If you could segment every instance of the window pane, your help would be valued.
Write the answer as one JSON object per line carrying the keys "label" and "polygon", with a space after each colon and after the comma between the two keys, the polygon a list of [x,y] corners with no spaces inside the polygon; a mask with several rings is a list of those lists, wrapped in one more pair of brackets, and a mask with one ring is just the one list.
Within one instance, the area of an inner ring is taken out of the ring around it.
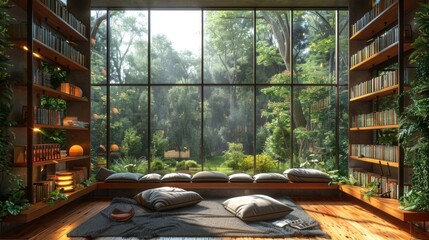
{"label": "window pane", "polygon": [[151,83],[197,83],[201,82],[201,10],[187,11],[178,11],[151,11]]}
{"label": "window pane", "polygon": [[336,83],[335,72],[336,67],[335,52],[335,24],[336,18],[335,11],[321,10],[310,10],[306,11],[293,11],[293,59],[295,66],[294,83],[325,83],[334,84]]}
{"label": "window pane", "polygon": [[194,173],[201,170],[201,99],[201,88],[192,86],[176,86],[172,87],[157,86],[152,88],[151,101],[151,162],[150,164],[152,172],[164,173],[176,171]]}
{"label": "window pane", "polygon": [[148,26],[147,11],[110,11],[110,28],[111,32],[110,43],[110,82],[117,84],[144,83],[148,83],[148,65],[147,61],[148,51],[148,33],[147,35]]}
{"label": "window pane", "polygon": [[257,83],[270,83],[274,84],[283,83],[290,83],[290,70],[291,66],[290,61],[290,53],[291,55],[290,46],[290,22],[291,11],[285,10],[277,10],[275,11],[257,11],[256,30],[256,55],[257,53],[256,60],[257,65],[256,68],[256,79]]}
{"label": "window pane", "polygon": [[147,157],[148,149],[148,128],[147,130],[148,122],[148,94],[147,87],[138,87],[112,86],[110,89],[110,146],[110,168],[118,172],[125,172],[123,171],[146,173],[148,169]]}
{"label": "window pane", "polygon": [[349,128],[348,123],[348,101],[349,103],[348,94],[348,86],[340,87],[339,102],[339,146],[339,167],[340,173],[344,176],[348,175],[348,133]]}
{"label": "window pane", "polygon": [[90,41],[91,45],[91,84],[106,84],[106,79],[107,71],[106,73],[107,53],[107,20],[107,11],[103,10],[92,10],[91,13],[91,29],[97,29],[97,31],[92,32]]}
{"label": "window pane", "polygon": [[106,108],[107,101],[106,92],[106,87],[96,86],[92,86],[91,89],[91,161],[93,165],[93,172],[96,173],[99,167],[106,167],[107,163],[106,161],[107,153],[106,147],[107,145],[107,134],[106,121],[107,117]]}
{"label": "window pane", "polygon": [[332,170],[336,162],[336,151],[335,122],[336,116],[335,112],[336,92],[336,88],[332,87],[309,87],[295,87],[294,90],[294,134],[294,167],[301,167]]}
{"label": "window pane", "polygon": [[348,25],[349,27],[348,11],[339,11],[339,83],[342,84],[347,84],[348,82],[348,46],[349,34],[349,30]]}
{"label": "window pane", "polygon": [[204,151],[205,155],[204,170],[215,170],[227,173],[238,172],[248,172],[253,174],[253,87],[242,86],[220,87],[206,86],[204,90]]}
{"label": "window pane", "polygon": [[256,172],[282,172],[290,166],[290,155],[291,151],[290,140],[290,86],[271,86],[273,87],[260,88],[258,89],[257,98],[257,118],[256,147],[257,151],[256,166]]}
{"label": "window pane", "polygon": [[211,83],[236,84],[245,83],[253,83],[253,11],[204,11],[204,83]]}

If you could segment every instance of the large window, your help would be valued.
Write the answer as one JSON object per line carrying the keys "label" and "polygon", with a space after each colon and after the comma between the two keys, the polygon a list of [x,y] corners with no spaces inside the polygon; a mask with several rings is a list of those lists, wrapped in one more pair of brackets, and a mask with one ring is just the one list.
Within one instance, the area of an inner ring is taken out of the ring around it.
{"label": "large window", "polygon": [[92,159],[95,168],[106,165],[117,171],[169,173],[177,171],[193,173],[203,170],[215,170],[227,173],[244,172],[252,174],[262,172],[282,172],[289,167],[310,167],[324,170],[347,169],[347,162],[343,160],[347,152],[347,85],[347,51],[348,25],[347,10],[297,10],[293,9],[263,10],[256,9],[202,10],[105,10],[92,10],[91,53],[92,113],[91,129]]}

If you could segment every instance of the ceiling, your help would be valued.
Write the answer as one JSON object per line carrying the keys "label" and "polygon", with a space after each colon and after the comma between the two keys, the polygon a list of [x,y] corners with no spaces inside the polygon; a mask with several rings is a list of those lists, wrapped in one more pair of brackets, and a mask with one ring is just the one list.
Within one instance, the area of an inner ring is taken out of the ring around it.
{"label": "ceiling", "polygon": [[239,8],[251,7],[266,8],[280,7],[315,8],[348,8],[348,0],[92,0],[90,5],[94,8],[104,8],[108,7],[115,8],[215,8],[219,7],[226,8],[224,7]]}

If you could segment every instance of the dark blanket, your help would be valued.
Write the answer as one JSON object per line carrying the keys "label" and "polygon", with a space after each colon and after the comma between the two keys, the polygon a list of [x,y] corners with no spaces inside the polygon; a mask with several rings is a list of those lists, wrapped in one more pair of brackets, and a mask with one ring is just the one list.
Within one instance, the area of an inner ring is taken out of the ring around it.
{"label": "dark blanket", "polygon": [[[272,221],[244,222],[223,208],[222,202],[226,199],[219,199],[205,200],[196,205],[162,212],[154,212],[141,207],[133,199],[125,198],[116,198],[112,200],[111,205],[73,230],[67,235],[70,237],[85,237],[89,238],[104,237],[130,237],[143,238],[166,237],[299,237],[303,236],[310,237],[322,237],[329,238],[329,236],[317,227],[305,230],[297,230],[288,226],[281,228],[272,224]],[[306,214],[302,209],[287,198],[279,199],[280,200],[295,210],[284,218],[294,220],[300,218],[309,223],[313,223],[316,221]],[[126,211],[134,207],[135,213],[133,218],[125,222],[117,222],[109,219],[109,214],[115,208]]]}

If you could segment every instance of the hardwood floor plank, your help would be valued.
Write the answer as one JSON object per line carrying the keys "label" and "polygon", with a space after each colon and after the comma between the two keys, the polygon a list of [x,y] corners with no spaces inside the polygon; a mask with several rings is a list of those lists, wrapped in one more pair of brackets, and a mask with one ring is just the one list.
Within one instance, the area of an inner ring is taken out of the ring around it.
{"label": "hardwood floor plank", "polygon": [[[429,233],[421,229],[413,227],[408,223],[402,222],[375,209],[365,206],[351,199],[335,200],[330,199],[320,200],[295,199],[295,202],[301,206],[306,212],[320,223],[322,229],[334,239],[360,240],[369,239],[367,240],[386,239],[392,240],[399,239],[429,239]],[[68,238],[66,234],[82,223],[108,206],[110,203],[110,199],[102,200],[85,200],[70,204],[32,222],[25,224],[18,228],[5,234],[0,234],[0,239],[58,240],[82,240],[86,238]],[[160,238],[160,240],[219,240],[220,238]],[[222,238],[228,240],[268,240],[272,238]],[[121,240],[123,239],[115,236],[110,238],[99,238],[96,240]],[[296,240],[309,239],[309,238],[292,238]],[[323,239],[321,238],[310,238],[311,239]]]}

